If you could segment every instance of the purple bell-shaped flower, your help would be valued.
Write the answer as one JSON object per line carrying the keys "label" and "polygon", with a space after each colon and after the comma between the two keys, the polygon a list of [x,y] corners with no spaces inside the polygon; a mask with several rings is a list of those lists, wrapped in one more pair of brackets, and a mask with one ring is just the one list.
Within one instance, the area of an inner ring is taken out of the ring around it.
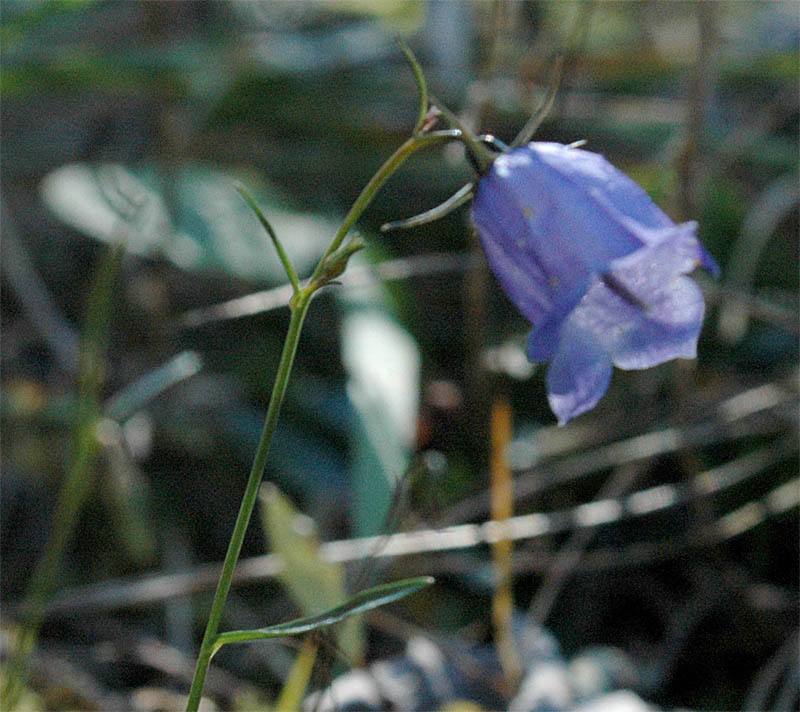
{"label": "purple bell-shaped flower", "polygon": [[697,240],[695,222],[676,225],[638,185],[596,153],[555,143],[535,142],[499,156],[478,183],[471,214],[490,265],[507,294],[533,326],[526,350],[531,361],[550,361],[547,377],[548,400],[561,425],[592,408],[606,392],[614,365],[623,369],[644,369],[674,358],[694,358],[704,314],[704,297],[695,283],[685,276],[699,265],[714,273],[719,268]]}

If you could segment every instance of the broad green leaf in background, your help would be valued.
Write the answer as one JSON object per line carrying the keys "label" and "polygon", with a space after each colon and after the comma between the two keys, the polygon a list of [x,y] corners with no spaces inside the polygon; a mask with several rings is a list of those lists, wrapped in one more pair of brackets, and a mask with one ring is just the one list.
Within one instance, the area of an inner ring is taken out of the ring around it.
{"label": "broad green leaf in background", "polygon": [[415,440],[420,386],[420,356],[418,347],[412,336],[392,317],[387,296],[377,277],[366,278],[364,285],[338,294],[343,311],[341,330],[342,358],[348,377],[347,392],[356,413],[351,449],[354,498],[353,524],[357,536],[367,536],[379,533],[384,525],[397,483],[407,468]]}
{"label": "broad green leaf in background", "polygon": [[[263,485],[260,495],[263,523],[272,551],[279,555],[284,564],[279,576],[291,597],[305,615],[314,615],[342,604],[347,598],[343,565],[327,562],[320,556],[314,521],[296,510],[290,501],[271,483]],[[364,649],[363,627],[360,619],[353,617],[337,630],[337,644],[351,662],[357,662],[362,658]]]}
{"label": "broad green leaf in background", "polygon": [[[284,271],[255,216],[234,188],[234,176],[197,164],[186,165],[168,174],[160,174],[152,165],[134,169],[118,165],[69,164],[51,172],[41,184],[42,200],[61,220],[75,229],[102,242],[114,241],[118,235],[119,213],[128,209],[131,201],[141,202],[142,207],[126,241],[129,252],[142,256],[166,258],[185,270],[214,274],[229,274],[238,278],[279,285],[285,281]],[[301,275],[311,270],[323,252],[336,228],[335,222],[319,216],[294,212],[267,190],[254,190],[253,195],[285,244],[287,253]]]}

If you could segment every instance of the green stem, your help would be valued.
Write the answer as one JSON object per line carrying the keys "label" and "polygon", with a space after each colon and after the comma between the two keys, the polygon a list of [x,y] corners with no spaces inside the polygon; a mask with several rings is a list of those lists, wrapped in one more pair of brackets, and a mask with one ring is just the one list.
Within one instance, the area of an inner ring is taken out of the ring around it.
{"label": "green stem", "polygon": [[290,303],[291,317],[262,433],[222,569],[202,643],[186,707],[187,712],[196,712],[199,706],[206,676],[212,658],[217,649],[218,631],[224,607],[247,528],[255,505],[273,435],[296,353],[304,319],[314,292],[325,283],[319,279],[327,266],[327,258],[339,248],[350,230],[361,216],[385,181],[415,152],[423,147],[461,137],[458,131],[442,131],[412,137],[399,147],[370,180],[357,198],[305,286],[295,293]]}
{"label": "green stem", "polygon": [[197,712],[208,668],[215,649],[215,643],[226,599],[231,586],[234,571],[246,532],[257,498],[271,443],[296,353],[304,320],[311,300],[312,292],[301,291],[298,299],[293,300],[291,317],[263,429],[222,569],[201,647],[187,705],[187,712]]}
{"label": "green stem", "polygon": [[2,694],[2,708],[8,710],[14,710],[18,704],[26,681],[29,661],[35,646],[44,617],[45,610],[61,565],[62,554],[70,539],[91,483],[90,471],[97,449],[97,442],[94,431],[97,418],[89,418],[81,429],[77,446],[78,451],[62,490],[54,517],[54,526],[48,538],[45,550],[36,568],[29,585],[23,615],[20,622],[14,646],[14,651],[8,666],[6,681]]}
{"label": "green stem", "polygon": [[121,244],[107,250],[102,257],[93,281],[87,306],[87,316],[82,338],[78,377],[78,394],[73,445],[70,465],[60,492],[50,532],[41,558],[37,564],[28,586],[0,698],[1,709],[12,710],[17,707],[26,682],[30,658],[35,646],[44,617],[47,604],[58,577],[64,552],[73,534],[77,520],[93,484],[92,466],[99,447],[96,435],[96,427],[101,414],[99,394],[104,377],[103,373],[108,327],[112,311],[114,289],[124,250]]}
{"label": "green stem", "polygon": [[425,123],[427,114],[429,107],[427,84],[422,69],[413,53],[402,38],[397,37],[396,40],[400,48],[407,60],[411,69],[418,88],[419,96],[419,101],[418,118],[412,135],[417,135],[421,130]]}
{"label": "green stem", "polygon": [[460,139],[475,160],[479,169],[479,173],[482,175],[486,173],[496,157],[468,128],[464,126],[455,114],[448,109],[444,104],[433,98],[434,104],[446,122],[454,129],[460,132]]}
{"label": "green stem", "polygon": [[327,258],[339,248],[349,232],[364,212],[382,185],[408,158],[421,148],[446,141],[460,138],[459,131],[437,131],[429,134],[413,136],[404,142],[387,160],[372,177],[353,204],[311,277],[309,282],[313,284],[322,273]]}

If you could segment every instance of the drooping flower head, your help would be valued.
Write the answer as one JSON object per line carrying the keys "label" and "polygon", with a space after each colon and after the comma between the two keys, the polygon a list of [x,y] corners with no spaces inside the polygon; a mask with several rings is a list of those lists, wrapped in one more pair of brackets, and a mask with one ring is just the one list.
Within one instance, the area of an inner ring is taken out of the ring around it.
{"label": "drooping flower head", "polygon": [[548,400],[561,425],[592,408],[606,392],[614,365],[623,369],[644,369],[675,358],[694,358],[704,313],[702,292],[687,274],[699,266],[716,273],[715,263],[696,238],[696,222],[676,225],[638,185],[596,153],[555,143],[535,142],[498,156],[476,187],[472,211],[473,220],[490,265],[507,294],[533,326],[526,350],[531,361],[550,361],[547,377]]}

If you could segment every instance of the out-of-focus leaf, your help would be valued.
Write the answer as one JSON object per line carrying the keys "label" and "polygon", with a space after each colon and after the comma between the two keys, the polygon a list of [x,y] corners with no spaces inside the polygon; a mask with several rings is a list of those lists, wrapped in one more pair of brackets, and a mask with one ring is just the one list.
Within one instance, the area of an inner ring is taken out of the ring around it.
{"label": "out-of-focus leaf", "polygon": [[[201,165],[187,165],[167,176],[160,176],[153,166],[134,170],[117,165],[95,167],[84,164],[72,164],[56,169],[44,179],[41,190],[43,201],[66,224],[100,241],[111,241],[119,224],[119,213],[128,209],[133,200],[143,205],[126,241],[128,251],[144,256],[164,257],[186,270],[213,273],[227,273],[240,278],[275,284],[285,281],[284,271],[255,216],[234,189],[235,178]],[[286,251],[300,274],[311,270],[326,247],[336,227],[333,221],[292,211],[266,190],[255,190],[253,195],[284,242]]]}
{"label": "out-of-focus leaf", "polygon": [[224,632],[218,636],[214,647],[215,651],[226,644],[252,641],[303,634],[335,624],[347,618],[399,600],[434,583],[434,578],[425,576],[377,586],[357,594],[345,603],[317,615],[297,619],[289,622],[260,629]]}
{"label": "out-of-focus leaf", "polygon": [[800,53],[796,50],[789,50],[764,56],[754,60],[750,58],[730,62],[723,68],[722,75],[725,80],[744,89],[752,88],[754,82],[759,82],[779,80],[797,82],[800,71]]}
{"label": "out-of-focus leaf", "polygon": [[[314,430],[309,430],[312,421],[297,421],[286,416],[276,429],[271,449],[269,467],[280,479],[281,484],[293,492],[301,493],[304,499],[316,508],[330,511],[338,508],[329,501],[346,497],[345,459],[338,447],[321,439]],[[243,404],[234,412],[226,413],[220,409],[210,408],[217,413],[214,430],[221,430],[227,442],[240,453],[244,462],[248,460],[258,442],[264,419],[264,411]],[[188,427],[193,427],[190,421]]]}
{"label": "out-of-focus leaf", "polygon": [[[320,611],[333,608],[346,600],[345,574],[343,566],[324,561],[319,553],[319,543],[316,537],[314,521],[296,510],[288,499],[272,484],[266,484],[262,489],[260,496],[263,524],[273,551],[285,562],[279,577],[292,598],[306,615],[312,615]],[[363,631],[360,619],[352,618],[338,630],[337,637],[338,645],[352,663],[360,660],[363,654],[364,642]]]}
{"label": "out-of-focus leaf", "polygon": [[442,707],[440,712],[480,712],[484,709],[478,704],[468,700],[455,700],[448,703],[443,707]]}
{"label": "out-of-focus leaf", "polygon": [[151,564],[157,550],[153,530],[150,505],[151,495],[147,480],[134,462],[125,451],[122,442],[122,431],[116,423],[104,418],[97,426],[97,436],[102,446],[108,469],[100,484],[100,496],[112,523],[112,531],[124,548],[131,560],[141,565]]}
{"label": "out-of-focus leaf", "polygon": [[202,365],[202,361],[197,353],[185,350],[160,366],[150,371],[113,396],[105,405],[105,412],[108,417],[119,422],[125,420],[151,400],[172,386],[198,373]]}
{"label": "out-of-focus leaf", "polygon": [[303,700],[311,675],[316,657],[318,645],[313,639],[307,638],[304,642],[288,676],[285,681],[279,697],[274,706],[274,712],[292,712],[301,709]]}
{"label": "out-of-focus leaf", "polygon": [[355,532],[360,536],[374,535],[380,531],[390,507],[395,486],[406,469],[415,439],[420,382],[420,357],[418,347],[412,338],[393,318],[389,310],[386,296],[377,279],[371,284],[365,283],[364,288],[340,294],[340,301],[345,309],[341,329],[343,363],[348,374],[347,391],[357,415],[353,437],[353,483],[355,506],[353,514]]}
{"label": "out-of-focus leaf", "polygon": [[28,1],[25,2],[6,3],[3,9],[4,20],[0,34],[0,39],[6,51],[15,43],[25,38],[26,34],[45,23],[52,21],[60,15],[90,5],[97,0],[42,0],[35,2]]}
{"label": "out-of-focus leaf", "polygon": [[[18,704],[18,709],[24,712],[44,712],[47,708],[39,695],[28,687],[26,687],[21,692]],[[5,687],[7,675],[4,667],[0,671],[0,685]]]}
{"label": "out-of-focus leaf", "polygon": [[[37,90],[45,92],[76,92],[96,90],[101,87],[108,94],[116,96],[138,92],[143,93],[154,88],[154,73],[152,68],[118,61],[114,58],[97,52],[84,51],[80,52],[66,52],[57,57],[28,59],[16,62],[5,68],[1,76],[3,93],[8,99],[24,100]],[[185,78],[172,71],[159,71],[157,87],[160,93],[173,96],[186,94]]]}
{"label": "out-of-focus leaf", "polygon": [[[45,39],[33,36],[30,42],[20,43],[4,53],[4,65],[0,78],[5,98],[22,99],[42,92],[87,91],[100,91],[114,96],[138,94],[201,98],[213,101],[222,92],[228,89],[232,76],[215,45],[191,39],[173,44],[167,49],[145,45],[127,46],[122,51],[101,51],[84,46],[71,50],[53,46]],[[86,5],[96,0],[65,0],[71,4]],[[80,24],[93,23],[89,14],[85,12]]]}
{"label": "out-of-focus leaf", "polygon": [[327,4],[331,9],[341,13],[351,13],[361,17],[374,17],[385,25],[387,29],[394,33],[411,34],[420,28],[425,18],[427,3],[423,0],[327,0]]}

